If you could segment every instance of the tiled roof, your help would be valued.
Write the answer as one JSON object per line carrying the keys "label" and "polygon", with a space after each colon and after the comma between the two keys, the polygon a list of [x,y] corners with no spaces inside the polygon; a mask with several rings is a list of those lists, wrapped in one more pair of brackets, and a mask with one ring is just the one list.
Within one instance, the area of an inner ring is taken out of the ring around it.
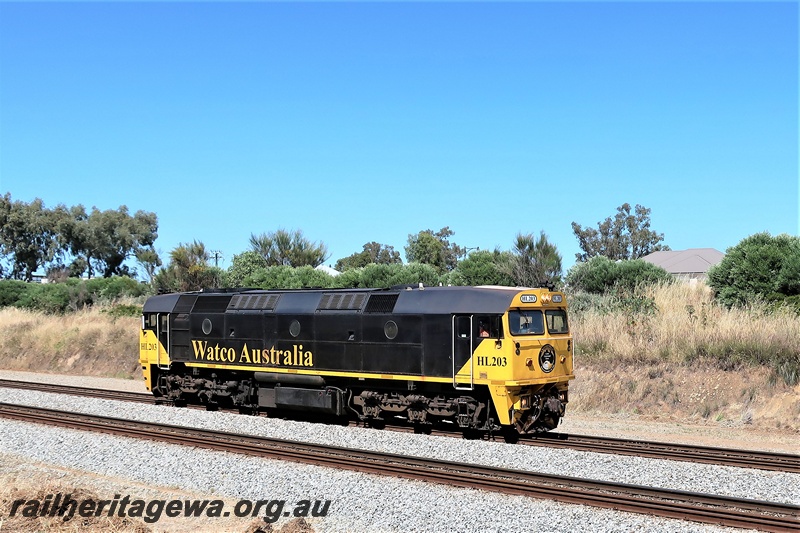
{"label": "tiled roof", "polygon": [[654,252],[640,259],[661,267],[673,274],[692,273],[706,273],[710,267],[720,262],[725,255],[714,248],[694,248],[681,251],[662,251]]}

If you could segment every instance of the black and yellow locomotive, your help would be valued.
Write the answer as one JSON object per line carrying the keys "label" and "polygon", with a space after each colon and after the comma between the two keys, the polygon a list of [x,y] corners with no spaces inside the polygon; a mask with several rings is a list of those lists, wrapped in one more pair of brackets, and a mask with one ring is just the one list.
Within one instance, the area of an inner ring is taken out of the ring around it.
{"label": "black and yellow locomotive", "polygon": [[239,408],[243,412],[303,411],[359,419],[375,427],[400,417],[423,431],[439,423],[461,428],[468,435],[502,431],[508,437],[556,428],[568,402],[568,383],[573,377],[573,342],[567,319],[567,305],[563,294],[544,288],[406,286],[389,289],[226,290],[162,295],[149,298],[143,307],[140,360],[147,388],[159,399],[182,404],[192,403]]}

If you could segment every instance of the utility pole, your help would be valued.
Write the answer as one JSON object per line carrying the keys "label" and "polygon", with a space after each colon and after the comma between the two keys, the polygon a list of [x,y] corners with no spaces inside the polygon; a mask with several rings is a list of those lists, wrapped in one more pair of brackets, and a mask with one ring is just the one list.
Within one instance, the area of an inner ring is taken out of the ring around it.
{"label": "utility pole", "polygon": [[477,251],[481,251],[479,247],[468,247],[464,249],[462,257],[466,258],[467,257],[469,252],[473,250]]}
{"label": "utility pole", "polygon": [[213,250],[211,251],[210,252],[210,256],[213,257],[215,263],[215,267],[218,267],[218,263],[224,256],[222,252],[218,250]]}

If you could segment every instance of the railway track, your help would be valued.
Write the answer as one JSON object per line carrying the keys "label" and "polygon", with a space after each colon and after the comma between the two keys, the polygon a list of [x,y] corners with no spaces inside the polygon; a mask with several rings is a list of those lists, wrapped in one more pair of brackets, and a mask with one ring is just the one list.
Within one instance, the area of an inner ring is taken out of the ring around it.
{"label": "railway track", "polygon": [[[793,473],[800,473],[800,455],[784,453],[689,445],[560,433],[546,433],[535,437],[520,439],[519,444],[526,445],[556,447],[587,451],[710,464]],[[36,391],[151,404],[155,402],[151,394],[78,387],[9,380],[0,380],[0,387],[23,389]],[[436,435],[461,437],[461,432],[436,430]],[[403,431],[402,427],[388,428]]]}
{"label": "railway track", "polygon": [[315,465],[418,480],[585,505],[589,505],[649,515],[768,531],[796,531],[800,525],[800,506],[597,481],[472,465],[291,441],[120,419],[0,403],[0,416],[9,419],[183,445],[273,459],[287,460]]}
{"label": "railway track", "polygon": [[553,447],[562,447],[579,450],[682,461],[795,473],[800,473],[800,455],[752,450],[747,450],[668,443],[559,433],[546,433],[531,439],[520,440],[523,444]]}

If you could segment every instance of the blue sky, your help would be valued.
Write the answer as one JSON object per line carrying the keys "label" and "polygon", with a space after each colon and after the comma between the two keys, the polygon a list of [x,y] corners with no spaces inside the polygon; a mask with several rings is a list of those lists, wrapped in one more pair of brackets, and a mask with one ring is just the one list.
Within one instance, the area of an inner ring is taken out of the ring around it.
{"label": "blue sky", "polygon": [[250,235],[282,229],[301,229],[307,238],[328,244],[331,264],[374,240],[403,252],[409,234],[449,225],[459,246],[510,249],[517,233],[545,233],[561,252],[566,270],[579,250],[570,222],[595,227],[625,202],[650,207],[652,227],[673,250],[709,246],[723,251],[754,232],[798,234],[798,4],[794,2],[267,3],[113,3],[5,3],[0,3],[0,191],[26,203],[38,197],[49,207],[59,204],[155,211],[160,225],[156,247],[165,259],[178,243],[199,240],[224,254],[223,266],[247,248]]}

